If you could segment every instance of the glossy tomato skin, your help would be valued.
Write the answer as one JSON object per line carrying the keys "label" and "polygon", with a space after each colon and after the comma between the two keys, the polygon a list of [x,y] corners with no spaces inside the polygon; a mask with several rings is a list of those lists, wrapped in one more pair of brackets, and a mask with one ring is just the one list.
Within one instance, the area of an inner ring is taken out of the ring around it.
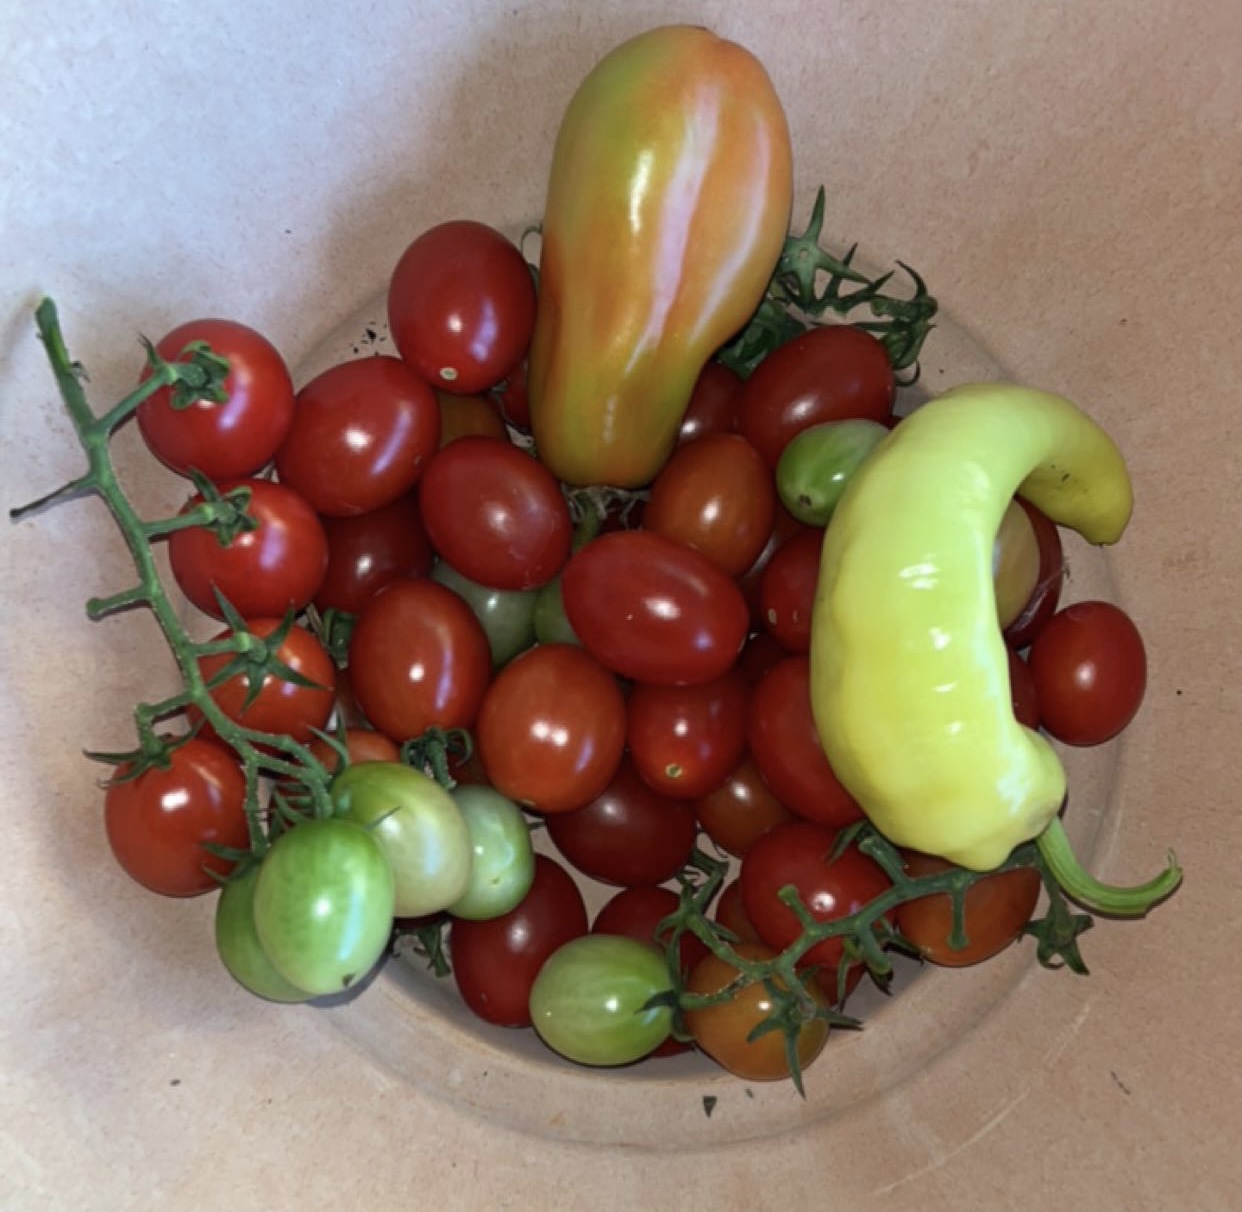
{"label": "glossy tomato skin", "polygon": [[735,433],[742,380],[734,371],[718,361],[709,361],[704,366],[695,384],[690,400],[678,431],[677,442],[678,447],[708,434]]}
{"label": "glossy tomato skin", "polygon": [[511,443],[494,438],[467,435],[442,449],[430,463],[420,488],[420,502],[428,535],[438,553],[461,573],[480,584],[500,589],[521,590],[536,588],[558,575],[570,553],[573,529],[568,507],[557,481],[541,463]]}
{"label": "glossy tomato skin", "polygon": [[292,984],[277,971],[263,950],[254,925],[253,903],[259,868],[255,866],[243,873],[235,876],[221,889],[214,918],[214,932],[218,955],[230,974],[247,990],[270,1001],[288,1004],[306,1002],[312,995]]}
{"label": "glossy tomato skin", "polygon": [[436,226],[420,234],[404,251],[390,279],[387,302],[390,331],[400,355],[426,382],[441,390],[468,394],[488,390],[514,371],[526,354],[534,324],[535,292],[532,275],[518,247],[496,230],[476,221],[454,220]]}
{"label": "glossy tomato skin", "polygon": [[378,509],[346,517],[325,517],[322,521],[328,548],[328,559],[323,581],[313,600],[321,611],[329,609],[357,615],[380,589],[398,579],[420,577],[431,571],[435,556],[422,522],[416,494],[409,493]]}
{"label": "glossy tomato skin", "polygon": [[418,736],[431,727],[448,729],[472,727],[491,674],[491,655],[487,637],[468,605],[457,594],[427,578],[398,580],[378,592],[358,616],[349,644],[350,682],[359,707],[372,724],[398,743]]}
{"label": "glossy tomato skin", "polygon": [[815,424],[850,418],[864,418],[885,424],[890,418],[895,397],[895,377],[885,349],[875,337],[852,326],[834,325],[813,328],[782,345],[763,360],[743,386],[739,406],[738,431],[750,441],[774,470],[791,437]]}
{"label": "glossy tomato skin", "polygon": [[814,533],[815,529],[800,522],[778,502],[772,529],[766,542],[758,557],[746,572],[736,579],[750,611],[752,625],[757,629],[764,629],[759,600],[759,590],[763,574],[776,552],[797,534]]}
{"label": "glossy tomato skin", "polygon": [[1057,609],[1065,579],[1064,551],[1059,528],[1043,513],[1024,499],[1017,498],[1019,504],[1026,513],[1033,529],[1039,552],[1039,567],[1035,587],[1030,597],[1015,619],[1004,630],[1004,636],[1010,647],[1019,650],[1028,646]]}
{"label": "glossy tomato skin", "polygon": [[[663,946],[667,942],[668,932],[658,932],[659,925],[679,908],[679,895],[670,888],[653,885],[635,885],[619,889],[598,911],[591,927],[591,933],[620,935]],[[707,951],[706,945],[691,932],[685,930],[680,937],[678,946],[679,962],[682,972],[687,972]]]}
{"label": "glossy tomato skin", "polygon": [[[302,744],[309,744],[314,738],[313,729],[325,729],[335,704],[336,667],[320,641],[305,628],[295,625],[289,629],[277,650],[277,660],[314,685],[303,686],[271,674],[265,676],[257,696],[247,705],[248,679],[243,673],[235,674],[210,691],[212,699],[228,717],[248,728],[267,733],[283,734]],[[199,658],[198,665],[205,682],[209,683],[233,658],[232,654],[222,653]],[[283,626],[283,620],[270,618],[247,620],[248,632],[265,640]],[[220,641],[233,633],[226,628],[212,638]],[[192,707],[188,713],[192,721],[198,717],[198,710]]]}
{"label": "glossy tomato skin", "polygon": [[431,389],[399,359],[381,354],[338,364],[317,375],[298,392],[293,423],[275,458],[279,478],[302,494],[318,513],[330,516],[349,516],[379,509],[412,490],[440,441],[440,409]]}
{"label": "glossy tomato skin", "polygon": [[125,779],[129,767],[118,768],[118,781],[109,782],[105,793],[104,820],[107,841],[118,863],[131,878],[153,892],[176,897],[194,896],[220,887],[212,873],[227,875],[233,864],[204,850],[206,843],[247,850],[251,841],[245,807],[245,780],[239,763],[224,746],[195,737],[177,746],[169,755],[169,769],[151,767],[135,778]]}
{"label": "glossy tomato skin", "polygon": [[[891,887],[890,880],[876,863],[852,846],[833,859],[836,832],[823,826],[801,821],[776,827],[758,839],[743,858],[739,877],[743,905],[765,944],[782,951],[800,937],[802,930],[795,913],[778,899],[780,890],[789,884],[795,888],[803,904],[817,921],[828,921],[852,915]],[[845,951],[839,936],[820,940],[803,955],[804,965],[821,965],[826,971],[836,971]]]}
{"label": "glossy tomato skin", "polygon": [[1083,601],[1061,609],[1044,626],[1031,646],[1029,661],[1043,727],[1061,742],[1078,746],[1098,745],[1118,735],[1135,717],[1145,695],[1147,676],[1146,652],[1140,632],[1128,614],[1107,601]]}
{"label": "glossy tomato skin", "polygon": [[[250,494],[247,512],[258,521],[257,528],[237,534],[225,547],[212,530],[198,526],[176,531],[169,536],[168,550],[172,575],[190,602],[205,614],[221,620],[224,616],[214,592],[217,588],[243,617],[282,616],[288,609],[299,613],[313,598],[323,583],[328,564],[328,542],[319,518],[299,493],[284,485],[259,478],[220,482],[221,493],[244,487]],[[197,493],[186,504],[183,513],[203,502]]]}
{"label": "glossy tomato skin", "polygon": [[465,892],[447,908],[455,917],[482,920],[496,917],[513,910],[529,892],[534,876],[534,852],[527,820],[514,803],[489,786],[457,785],[452,792],[452,797],[468,827],[473,855],[470,879]]}
{"label": "glossy tomato skin", "polygon": [[[699,1048],[728,1071],[747,1080],[762,1081],[789,1078],[790,1072],[783,1031],[771,1031],[750,1040],[750,1035],[772,1012],[775,1004],[762,982],[746,985],[727,1001],[685,1012],[685,1023]],[[727,987],[737,977],[739,969],[710,953],[692,969],[686,988],[689,993],[709,996]],[[820,1054],[828,1038],[828,1023],[816,1017],[799,1027],[795,1051],[803,1070]],[[741,960],[762,961],[774,958],[776,951],[760,943],[738,943],[733,946]],[[822,1005],[828,1004],[820,987],[813,980],[805,985],[809,996]]]}
{"label": "glossy tomato skin", "polygon": [[748,708],[748,750],[775,796],[794,814],[805,819],[838,829],[863,819],[862,810],[838,780],[822,747],[811,710],[809,660],[805,655],[791,656],[769,669],[753,687]]}
{"label": "glossy tomato skin", "polygon": [[724,780],[695,802],[695,810],[702,828],[717,846],[736,857],[742,857],[759,837],[774,827],[797,819],[780,801],[763,778],[755,761],[747,751]]}
{"label": "glossy tomato skin", "polygon": [[569,561],[562,576],[562,595],[567,618],[583,645],[607,668],[624,677],[656,685],[692,685],[722,676],[735,662],[747,634],[749,613],[738,586],[699,552],[662,535],[642,530],[606,532],[585,545]]}
{"label": "glossy tomato skin", "polygon": [[684,687],[637,685],[632,688],[627,699],[627,745],[635,767],[645,782],[664,795],[680,798],[696,798],[707,794],[727,777],[745,752],[747,684],[741,672],[734,668],[712,681]]}
{"label": "glossy tomato skin", "polygon": [[[895,918],[898,929],[928,960],[943,966],[961,967],[981,962],[998,954],[1017,939],[1034,912],[1042,885],[1040,875],[1034,868],[1019,868],[1006,872],[994,872],[973,883],[965,894],[965,930],[969,941],[966,947],[955,950],[950,943],[953,921],[952,900],[947,893],[907,901],[896,907]],[[941,858],[908,851],[903,857],[905,870],[913,879],[953,870],[954,866]]]}
{"label": "glossy tomato skin", "polygon": [[734,433],[707,434],[676,450],[654,480],[643,516],[643,527],[698,549],[728,577],[738,577],[753,564],[768,540],[775,517],[776,495],[772,474],[763,459],[744,437]]}
{"label": "glossy tomato skin", "polygon": [[449,588],[464,600],[487,634],[494,667],[499,668],[532,645],[535,639],[535,613],[539,591],[495,589],[464,576],[445,560],[438,560],[431,571],[430,578]]}
{"label": "glossy tomato skin", "polygon": [[567,644],[543,644],[522,653],[497,674],[483,696],[476,733],[477,750],[492,785],[519,804],[543,813],[565,813],[588,803],[608,786],[620,763],[625,744],[626,704],[615,678],[584,650]]}
{"label": "glossy tomato skin", "polygon": [[455,982],[466,1004],[478,1017],[496,1025],[518,1027],[531,1025],[529,999],[531,986],[546,959],[564,943],[588,932],[588,917],[583,897],[572,877],[556,860],[537,853],[531,888],[515,909],[498,917],[482,920],[453,919],[449,933],[449,945]]}
{"label": "glossy tomato skin", "polygon": [[788,653],[809,653],[811,618],[818,581],[823,540],[822,530],[811,530],[794,535],[773,553],[760,578],[758,590],[759,613],[763,624]]}
{"label": "glossy tomato skin", "polygon": [[[369,728],[349,727],[344,730],[344,741],[350,765],[368,762],[396,762],[400,760],[400,750],[396,743],[382,733]],[[315,737],[307,748],[325,767],[329,773],[336,773],[343,765],[340,755],[322,737]]]}
{"label": "glossy tomato skin", "polygon": [[[294,393],[291,375],[280,353],[264,336],[248,326],[229,320],[208,318],[181,325],[156,342],[157,352],[167,361],[177,361],[188,343],[204,341],[230,364],[224,387],[228,399],[219,404],[200,400],[183,409],[173,409],[170,389],[160,389],[138,407],[137,424],[148,447],[167,467],[186,476],[192,467],[213,481],[251,476],[270,462],[293,421]],[[141,376],[142,381],[149,377],[149,368]]]}
{"label": "glossy tomato skin", "polygon": [[623,759],[610,783],[599,795],[577,809],[547,817],[548,835],[568,863],[579,871],[602,882],[625,887],[661,883],[674,877],[689,859],[699,829],[692,804],[657,793],[641,779],[628,759]]}

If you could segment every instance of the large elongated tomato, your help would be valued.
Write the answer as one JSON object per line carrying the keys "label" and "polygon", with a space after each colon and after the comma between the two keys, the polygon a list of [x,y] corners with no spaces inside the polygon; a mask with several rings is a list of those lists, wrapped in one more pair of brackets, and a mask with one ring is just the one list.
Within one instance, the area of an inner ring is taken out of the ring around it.
{"label": "large elongated tomato", "polygon": [[691,685],[723,676],[737,658],[747,634],[750,613],[737,585],[699,552],[660,534],[636,530],[609,532],[588,543],[568,561],[561,580],[566,617],[583,644],[605,667],[626,678],[657,685]]}

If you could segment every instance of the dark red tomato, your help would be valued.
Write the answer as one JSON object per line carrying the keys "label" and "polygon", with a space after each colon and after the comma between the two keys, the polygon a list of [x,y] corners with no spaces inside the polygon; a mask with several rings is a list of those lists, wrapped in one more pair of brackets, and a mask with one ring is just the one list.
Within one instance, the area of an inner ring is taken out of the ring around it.
{"label": "dark red tomato", "polygon": [[736,877],[724,886],[717,899],[714,914],[715,921],[733,934],[737,941],[758,943],[762,942],[759,934],[746,912],[742,897],[740,881]]}
{"label": "dark red tomato", "polygon": [[439,555],[466,577],[490,588],[520,590],[538,587],[557,576],[569,555],[573,529],[568,507],[557,481],[543,464],[506,440],[468,435],[443,448],[431,461],[421,484],[420,501],[427,533]]}
{"label": "dark red tomato", "polygon": [[[1021,868],[987,875],[970,886],[964,896],[965,917],[964,926],[968,941],[966,948],[954,949],[950,944],[953,922],[952,898],[946,893],[905,901],[897,907],[895,921],[899,930],[929,960],[940,965],[958,967],[977,963],[995,956],[1019,937],[1034,911],[1042,886],[1041,878],[1034,868]],[[943,859],[915,852],[905,852],[904,866],[908,876],[919,878],[954,870],[954,866]]]}
{"label": "dark red tomato", "polygon": [[749,614],[738,586],[700,553],[665,536],[643,530],[605,533],[583,546],[567,563],[562,578],[562,595],[567,618],[585,647],[606,667],[625,678],[657,685],[686,685],[709,681],[724,674],[734,663],[748,632]]}
{"label": "dark red tomato", "polygon": [[[357,727],[346,728],[343,739],[350,764],[375,761],[400,762],[400,749],[389,737],[375,730]],[[309,750],[331,772],[336,772],[342,763],[338,752],[321,737],[316,737],[310,743]]]}
{"label": "dark red tomato", "polygon": [[836,325],[813,328],[779,347],[763,360],[743,386],[739,404],[738,432],[748,438],[773,469],[791,437],[815,424],[849,418],[864,418],[883,423],[889,419],[895,397],[895,378],[886,350],[875,337],[852,326]]}
{"label": "dark red tomato", "polygon": [[535,290],[531,272],[518,248],[495,229],[479,222],[459,220],[443,223],[424,232],[409,245],[397,263],[389,285],[387,306],[391,335],[402,358],[435,388],[466,394],[488,390],[511,373],[524,358],[534,326]]}
{"label": "dark red tomato", "polygon": [[547,814],[567,812],[582,807],[604,791],[616,773],[624,748],[626,721],[625,701],[614,677],[583,649],[564,643],[541,644],[514,658],[496,676],[483,697],[475,738],[479,756],[494,788],[521,804]]}
{"label": "dark red tomato", "polygon": [[607,787],[583,807],[547,817],[548,836],[571,866],[593,879],[625,887],[661,883],[674,877],[688,860],[699,829],[692,804],[659,794],[644,782],[628,759],[623,759]]}
{"label": "dark red tomato", "polygon": [[[213,589],[218,589],[243,617],[281,616],[288,611],[301,612],[319,590],[327,570],[328,546],[322,523],[303,497],[288,487],[261,478],[221,482],[221,493],[240,487],[250,491],[247,512],[259,522],[255,529],[237,534],[226,547],[212,530],[197,526],[172,533],[167,542],[173,577],[191,603],[213,618],[224,618]],[[186,503],[183,513],[203,502],[197,494]]]}
{"label": "dark red tomato", "polygon": [[738,406],[743,382],[736,373],[721,363],[710,360],[704,367],[697,380],[678,432],[677,444],[681,445],[709,434],[731,433],[736,430]]}
{"label": "dark red tomato", "polygon": [[651,493],[643,514],[643,527],[696,548],[727,576],[738,577],[752,565],[769,539],[775,517],[776,491],[771,471],[756,450],[738,433],[707,434],[675,450],[652,484]]}
{"label": "dark red tomato", "polygon": [[508,431],[498,405],[491,397],[482,395],[455,395],[438,389],[435,393],[439,407],[441,424],[439,446],[442,447],[462,437],[473,435],[509,441]]}
{"label": "dark red tomato", "polygon": [[772,667],[784,660],[790,655],[769,631],[761,630],[748,638],[737,663],[737,667],[743,675],[749,688],[754,686]]}
{"label": "dark red tomato", "polygon": [[[246,701],[251,685],[248,673],[237,673],[210,690],[211,697],[228,717],[248,728],[261,732],[288,736],[301,744],[309,744],[314,736],[313,729],[325,729],[335,704],[336,667],[321,642],[302,626],[292,626],[276,651],[277,660],[314,685],[300,685],[271,673],[263,678],[257,695],[247,706]],[[204,681],[210,683],[234,658],[234,654],[222,653],[199,658],[198,665]],[[282,619],[247,619],[249,633],[265,640],[284,625]],[[228,628],[212,638],[219,641],[234,634]],[[192,722],[200,717],[197,708],[190,707],[188,715]]]}
{"label": "dark red tomato", "polygon": [[432,727],[447,729],[472,727],[491,674],[491,652],[485,631],[463,599],[449,589],[427,578],[396,581],[379,591],[361,611],[351,635],[349,651],[350,684],[360,709],[371,723],[398,743],[418,736]]}
{"label": "dark red tomato", "polygon": [[[251,845],[245,806],[245,778],[235,757],[220,744],[194,737],[171,751],[168,768],[151,767],[135,778],[108,783],[105,795],[104,817],[107,839],[115,858],[128,875],[149,890],[172,897],[192,896],[220,888],[217,875],[226,875],[234,865],[203,849],[208,844],[243,850]],[[116,778],[123,779],[131,767],[118,767]]]}
{"label": "dark red tomato", "polygon": [[[230,364],[224,387],[228,397],[222,404],[200,399],[183,409],[173,409],[170,389],[159,389],[137,409],[138,426],[148,447],[165,465],[185,476],[194,467],[212,481],[250,476],[269,463],[293,422],[294,393],[291,375],[280,353],[267,339],[250,327],[225,319],[202,319],[179,326],[156,343],[156,351],[167,361],[177,361],[188,344],[202,340]],[[140,377],[144,381],[151,375],[148,367]]]}
{"label": "dark red tomato", "polygon": [[646,784],[665,795],[680,798],[696,798],[706,794],[725,780],[745,751],[747,683],[736,667],[713,681],[682,687],[634,685],[627,699],[627,745],[636,768]]}
{"label": "dark red tomato", "polygon": [[524,359],[499,383],[492,389],[492,397],[496,402],[505,420],[510,424],[521,430],[529,432],[530,420],[528,385],[527,380],[528,362]]}
{"label": "dark red tomato", "polygon": [[399,359],[388,356],[372,356],[331,367],[307,383],[298,393],[293,425],[276,455],[276,468],[281,481],[298,490],[319,514],[331,516],[347,516],[369,512],[395,500],[414,488],[440,441],[440,411],[432,390]]}
{"label": "dark red tomato", "polygon": [[453,919],[448,936],[454,978],[464,1001],[477,1016],[496,1025],[516,1027],[530,1026],[529,991],[545,960],[564,943],[588,933],[588,917],[583,897],[572,877],[553,858],[536,853],[533,883],[525,898],[511,912],[488,920]]}
{"label": "dark red tomato", "polygon": [[380,589],[398,579],[424,576],[431,570],[435,556],[423,525],[416,493],[410,493],[376,510],[350,517],[324,518],[323,524],[328,546],[328,560],[323,582],[313,601],[320,610],[334,609],[356,615]]}
{"label": "dark red tomato", "polygon": [[718,786],[696,801],[695,808],[701,826],[714,843],[727,853],[742,857],[760,836],[777,826],[797,819],[778,799],[764,780],[754,759],[747,753],[729,775]]}
{"label": "dark red tomato", "polygon": [[778,500],[772,530],[760,554],[747,571],[737,578],[737,582],[745,597],[754,627],[763,628],[759,598],[759,590],[763,574],[776,551],[797,534],[818,533],[822,535],[822,531],[800,523]]}
{"label": "dark red tomato", "polygon": [[[803,931],[795,913],[778,899],[781,888],[793,886],[803,904],[816,921],[829,921],[852,915],[891,887],[891,882],[878,865],[852,846],[832,859],[837,832],[821,825],[803,821],[778,826],[758,839],[743,858],[739,876],[743,905],[765,944],[782,951],[800,937]],[[835,971],[845,952],[841,938],[831,937],[819,941],[806,952],[802,962]]]}
{"label": "dark red tomato", "polygon": [[1039,727],[1040,715],[1038,696],[1033,676],[1026,660],[1011,648],[1007,648],[1012,702],[1015,716],[1018,721],[1030,728],[1035,729]]}
{"label": "dark red tomato", "polygon": [[1014,620],[1004,631],[1006,642],[1015,650],[1027,647],[1057,609],[1065,578],[1063,547],[1059,527],[1037,508],[1021,498],[1016,498],[1030,519],[1039,549],[1039,567],[1035,588],[1026,604]]}
{"label": "dark red tomato", "polygon": [[861,809],[837,779],[824,752],[812,714],[810,696],[809,661],[806,656],[792,656],[772,668],[752,689],[748,713],[748,748],[763,777],[777,798],[792,812],[805,819],[838,829],[863,818]]}
{"label": "dark red tomato", "polygon": [[1087,746],[1103,743],[1120,733],[1133,719],[1145,696],[1147,673],[1146,650],[1137,626],[1122,609],[1106,601],[1083,601],[1056,612],[1038,634],[1030,650],[1029,661],[1043,726],[1055,738],[1070,745]]}
{"label": "dark red tomato", "polygon": [[811,619],[818,580],[824,533],[817,528],[794,535],[774,552],[760,578],[758,593],[759,613],[763,624],[788,653],[808,653],[810,646]]}

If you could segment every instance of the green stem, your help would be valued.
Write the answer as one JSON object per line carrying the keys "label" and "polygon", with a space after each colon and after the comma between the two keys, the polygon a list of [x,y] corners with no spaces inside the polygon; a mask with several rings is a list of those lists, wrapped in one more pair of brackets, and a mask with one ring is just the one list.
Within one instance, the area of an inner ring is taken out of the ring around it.
{"label": "green stem", "polygon": [[1037,839],[1038,849],[1057,884],[1069,898],[1091,911],[1111,916],[1140,917],[1174,891],[1182,880],[1182,871],[1171,851],[1168,857],[1168,865],[1159,875],[1143,884],[1132,886],[1119,886],[1102,883],[1089,874],[1077,859],[1059,816],[1053,819]]}

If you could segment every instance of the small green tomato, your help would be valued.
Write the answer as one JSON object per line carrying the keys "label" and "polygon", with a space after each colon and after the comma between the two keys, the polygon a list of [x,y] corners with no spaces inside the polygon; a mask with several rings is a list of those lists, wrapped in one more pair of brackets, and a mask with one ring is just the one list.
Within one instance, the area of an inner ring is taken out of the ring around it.
{"label": "small green tomato", "polygon": [[780,501],[796,519],[808,525],[821,527],[827,524],[852,475],[889,431],[884,425],[871,420],[855,418],[817,424],[795,435],[782,452],[776,470],[776,483]]}
{"label": "small green tomato", "polygon": [[535,869],[534,852],[526,819],[515,803],[491,787],[460,784],[451,794],[468,827],[472,843],[473,863],[469,884],[461,897],[448,906],[448,912],[457,917],[477,921],[498,917],[515,908],[524,898],[532,885]]}

